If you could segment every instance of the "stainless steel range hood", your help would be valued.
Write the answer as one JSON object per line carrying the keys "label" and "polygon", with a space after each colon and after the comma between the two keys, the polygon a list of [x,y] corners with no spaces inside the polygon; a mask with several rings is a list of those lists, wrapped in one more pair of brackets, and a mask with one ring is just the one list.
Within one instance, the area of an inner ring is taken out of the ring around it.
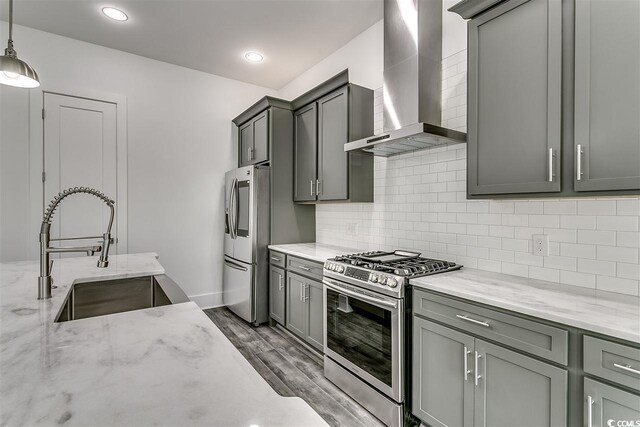
{"label": "stainless steel range hood", "polygon": [[345,144],[344,151],[361,150],[386,157],[398,154],[450,144],[466,143],[466,133],[441,127],[442,33],[442,0],[384,0],[384,36],[383,133]]}

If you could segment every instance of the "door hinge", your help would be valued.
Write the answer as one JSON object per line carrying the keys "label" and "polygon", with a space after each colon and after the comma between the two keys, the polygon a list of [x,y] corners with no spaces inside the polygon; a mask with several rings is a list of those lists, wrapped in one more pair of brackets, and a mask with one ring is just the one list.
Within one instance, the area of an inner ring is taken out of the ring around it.
{"label": "door hinge", "polygon": [[42,118],[44,121],[45,117],[45,110],[43,107],[42,112]]}
{"label": "door hinge", "polygon": [[46,178],[46,172],[43,171],[42,174],[42,182],[45,182]]}

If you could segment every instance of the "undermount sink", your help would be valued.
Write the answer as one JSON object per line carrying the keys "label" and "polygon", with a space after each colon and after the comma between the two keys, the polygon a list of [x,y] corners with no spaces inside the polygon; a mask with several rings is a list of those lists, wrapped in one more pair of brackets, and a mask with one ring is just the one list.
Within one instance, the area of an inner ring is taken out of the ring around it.
{"label": "undermount sink", "polygon": [[179,286],[170,278],[166,275],[147,276],[119,279],[74,283],[57,317],[55,322],[63,322],[105,315],[187,302],[190,300]]}

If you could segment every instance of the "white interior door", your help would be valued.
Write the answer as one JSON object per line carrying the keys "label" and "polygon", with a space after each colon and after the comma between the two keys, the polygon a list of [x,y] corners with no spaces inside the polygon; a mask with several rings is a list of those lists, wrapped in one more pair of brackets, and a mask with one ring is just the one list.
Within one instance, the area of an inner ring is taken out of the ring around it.
{"label": "white interior door", "polygon": [[[49,93],[44,93],[44,188],[45,210],[51,199],[61,191],[71,187],[90,187],[102,192],[118,203],[116,190],[117,180],[117,106],[113,103]],[[96,197],[84,194],[70,196],[61,203],[53,218],[51,232],[52,237],[100,236],[105,232],[109,219],[110,212],[106,205]],[[112,237],[118,238],[117,214],[112,230]],[[111,246],[110,253],[117,254],[117,244]],[[97,242],[93,240],[73,243],[87,244]]]}

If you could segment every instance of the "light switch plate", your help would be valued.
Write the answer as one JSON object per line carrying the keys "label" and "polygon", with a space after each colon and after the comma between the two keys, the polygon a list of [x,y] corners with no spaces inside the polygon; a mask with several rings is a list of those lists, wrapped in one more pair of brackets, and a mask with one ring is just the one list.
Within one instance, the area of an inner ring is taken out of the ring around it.
{"label": "light switch plate", "polygon": [[547,235],[533,235],[533,254],[539,256],[549,256],[549,239]]}

